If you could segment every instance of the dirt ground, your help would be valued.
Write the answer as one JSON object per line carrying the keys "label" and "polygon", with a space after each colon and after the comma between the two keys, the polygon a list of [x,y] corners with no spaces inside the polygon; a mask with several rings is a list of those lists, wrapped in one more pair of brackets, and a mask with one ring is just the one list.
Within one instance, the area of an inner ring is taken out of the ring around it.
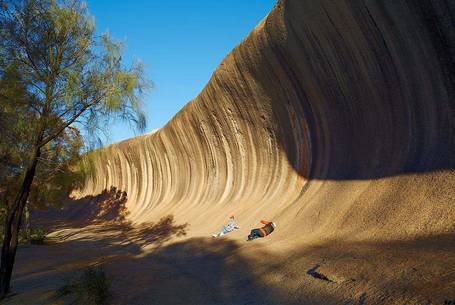
{"label": "dirt ground", "polygon": [[379,243],[367,242],[329,241],[316,245],[305,245],[291,250],[283,243],[282,251],[270,252],[267,248],[267,242],[274,241],[274,247],[281,247],[279,241],[273,240],[273,234],[265,239],[247,242],[240,239],[237,232],[220,239],[188,236],[189,224],[176,224],[171,214],[156,222],[137,226],[122,222],[94,222],[90,224],[73,223],[49,225],[56,231],[50,234],[45,245],[23,245],[19,249],[12,285],[13,294],[3,304],[70,304],[72,297],[58,298],[55,292],[71,276],[90,265],[103,265],[112,282],[113,304],[242,304],[246,305],[283,304],[440,304],[455,298],[455,237],[449,234],[410,241],[399,241]]}

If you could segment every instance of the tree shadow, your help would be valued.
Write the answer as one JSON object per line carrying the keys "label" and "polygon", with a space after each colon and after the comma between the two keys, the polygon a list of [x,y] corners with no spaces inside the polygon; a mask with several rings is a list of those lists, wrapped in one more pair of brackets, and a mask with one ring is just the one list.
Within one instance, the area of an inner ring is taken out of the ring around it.
{"label": "tree shadow", "polygon": [[[141,247],[151,246],[158,247],[176,237],[184,237],[187,233],[188,223],[176,225],[173,215],[168,215],[161,218],[156,222],[150,222],[142,223],[138,225],[134,225],[130,222],[114,223],[96,223],[84,228],[72,228],[58,233],[58,239],[62,240],[71,239],[80,234],[84,234],[88,229],[90,232],[88,238],[104,247],[109,247],[112,245],[120,243],[123,248],[127,250],[126,252],[133,254],[141,254]],[[93,235],[98,237],[93,239]],[[76,240],[80,240],[77,236]]]}
{"label": "tree shadow", "polygon": [[36,224],[47,227],[50,229],[56,229],[64,227],[84,227],[91,224],[102,223],[126,223],[129,212],[126,206],[128,197],[126,192],[111,186],[109,190],[105,189],[97,195],[89,195],[78,199],[68,198],[61,208],[51,208],[44,210],[37,210],[33,211],[33,215]]}
{"label": "tree shadow", "polygon": [[455,279],[454,259],[455,239],[452,234],[420,237],[412,240],[374,241],[358,241],[330,240],[316,244],[306,245],[287,251],[271,252],[252,243],[242,243],[234,240],[205,238],[178,239],[186,234],[187,224],[177,224],[170,214],[155,223],[137,227],[113,223],[104,225],[92,224],[89,230],[77,229],[77,233],[65,239],[61,234],[61,242],[45,247],[27,245],[18,252],[18,267],[13,277],[13,290],[18,293],[11,305],[18,300],[26,300],[31,294],[40,292],[43,296],[43,304],[47,303],[64,278],[87,266],[103,264],[112,281],[115,304],[242,304],[256,305],[279,304],[335,305],[346,304],[441,304],[452,296]]}
{"label": "tree shadow", "polygon": [[110,190],[104,189],[96,200],[98,202],[97,209],[95,209],[91,221],[103,222],[108,221],[124,222],[126,219],[126,217],[129,213],[126,207],[127,197],[127,193],[124,191],[122,191],[113,186],[111,186]]}
{"label": "tree shadow", "polygon": [[113,243],[121,239],[129,246],[144,246],[151,245],[158,246],[168,241],[173,237],[180,237],[185,236],[189,224],[187,223],[176,225],[173,215],[168,215],[163,217],[156,222],[147,222],[139,224],[134,224],[127,218],[128,212],[126,204],[128,198],[127,193],[112,186],[109,190],[105,189],[100,194],[93,196],[90,195],[76,200],[68,199],[68,201],[63,209],[51,209],[44,211],[36,211],[33,216],[36,219],[35,224],[43,227],[52,232],[57,232],[53,239],[62,240],[70,239],[77,235],[87,234],[83,232],[90,232],[89,235],[95,235],[103,238],[103,243]]}
{"label": "tree shadow", "polygon": [[262,250],[255,251],[259,259],[242,254],[240,243],[227,239],[196,238],[179,240],[187,234],[188,223],[176,224],[173,215],[167,215],[157,221],[135,225],[125,218],[125,209],[126,193],[113,188],[96,196],[89,196],[70,202],[65,210],[49,211],[41,214],[41,223],[53,231],[54,243],[50,243],[45,247],[26,245],[20,248],[17,258],[17,267],[14,271],[12,286],[13,291],[17,293],[6,304],[28,303],[32,299],[38,303],[46,304],[57,301],[55,293],[64,280],[87,266],[103,264],[112,279],[115,304],[188,304],[189,299],[191,304],[262,304],[340,304],[332,297],[319,295],[303,299],[297,294],[289,295],[285,288],[280,286],[275,276],[280,277],[278,265],[272,268],[262,258],[274,256]]}
{"label": "tree shadow", "polygon": [[[114,304],[196,304],[200,305],[229,304],[261,305],[282,304],[332,305],[341,304],[341,300],[322,291],[313,295],[305,295],[296,291],[288,291],[287,286],[280,283],[285,277],[277,270],[271,270],[269,265],[264,263],[263,257],[267,257],[273,261],[274,255],[261,250],[255,251],[258,258],[246,256],[241,253],[241,244],[231,240],[214,240],[207,238],[195,238],[157,247],[152,251],[144,251],[141,244],[148,237],[140,235],[140,243],[132,242],[129,238],[126,242],[124,234],[117,234],[107,238],[96,233],[90,238],[77,238],[58,244],[51,245],[45,248],[29,248],[27,252],[21,251],[18,256],[18,266],[22,266],[13,277],[13,289],[17,294],[4,304],[19,304],[28,300],[34,295],[41,294],[35,301],[41,305],[63,300],[54,293],[65,279],[88,266],[102,264],[112,282]],[[33,255],[35,262],[24,267],[24,261]],[[44,256],[36,255],[33,251],[46,251],[46,261],[41,260]]]}

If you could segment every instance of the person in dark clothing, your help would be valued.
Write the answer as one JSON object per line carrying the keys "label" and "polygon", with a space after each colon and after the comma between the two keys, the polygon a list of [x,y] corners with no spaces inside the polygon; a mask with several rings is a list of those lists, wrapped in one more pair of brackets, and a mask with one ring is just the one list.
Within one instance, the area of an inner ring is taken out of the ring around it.
{"label": "person in dark clothing", "polygon": [[261,219],[261,223],[265,225],[264,226],[260,228],[258,228],[251,230],[250,235],[248,235],[248,237],[247,241],[249,241],[257,238],[261,238],[269,235],[274,231],[276,227],[276,223],[268,221],[262,220]]}

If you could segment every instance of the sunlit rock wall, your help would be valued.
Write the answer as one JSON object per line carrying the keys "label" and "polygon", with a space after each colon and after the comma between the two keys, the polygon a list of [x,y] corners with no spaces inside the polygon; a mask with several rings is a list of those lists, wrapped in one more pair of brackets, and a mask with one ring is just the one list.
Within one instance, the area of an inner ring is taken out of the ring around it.
{"label": "sunlit rock wall", "polygon": [[364,238],[377,239],[400,238],[453,231],[455,220],[454,130],[455,66],[455,3],[448,1],[367,1],[332,1],[288,0],[279,2],[270,13],[218,66],[209,82],[197,98],[190,102],[164,127],[155,133],[138,137],[107,147],[96,161],[96,173],[89,178],[79,196],[98,193],[113,186],[127,192],[131,220],[137,222],[151,221],[172,213],[177,220],[190,223],[190,234],[207,235],[234,213],[245,232],[263,218],[274,219],[280,228],[273,234],[276,239]]}

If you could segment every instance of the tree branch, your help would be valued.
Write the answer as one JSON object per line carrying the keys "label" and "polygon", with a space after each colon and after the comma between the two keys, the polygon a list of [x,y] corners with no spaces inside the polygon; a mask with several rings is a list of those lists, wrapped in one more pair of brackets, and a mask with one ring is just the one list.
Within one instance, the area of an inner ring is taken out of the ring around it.
{"label": "tree branch", "polygon": [[81,115],[88,109],[92,106],[99,102],[102,98],[103,97],[95,98],[92,102],[88,103],[81,108],[71,119],[64,123],[52,133],[45,138],[43,139],[39,145],[40,149],[42,147],[55,138],[66,128],[74,122]]}

